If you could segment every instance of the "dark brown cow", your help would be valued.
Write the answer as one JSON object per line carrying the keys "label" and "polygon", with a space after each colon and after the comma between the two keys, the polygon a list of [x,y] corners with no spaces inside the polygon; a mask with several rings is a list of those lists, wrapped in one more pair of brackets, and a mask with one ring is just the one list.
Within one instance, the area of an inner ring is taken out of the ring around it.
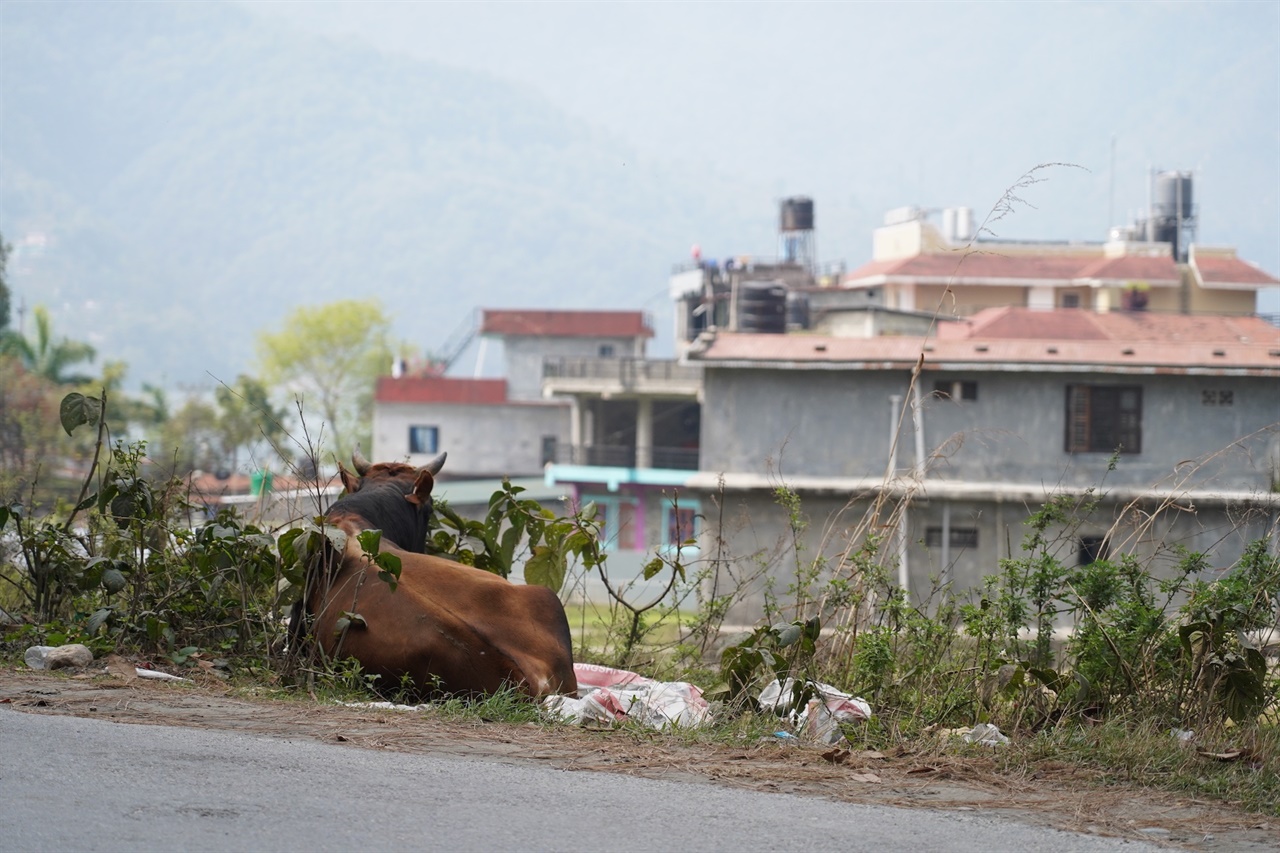
{"label": "dark brown cow", "polygon": [[[419,694],[490,694],[512,685],[535,697],[576,691],[569,626],[562,604],[554,592],[544,587],[515,585],[491,573],[424,554],[434,477],[443,463],[443,455],[422,468],[396,463],[369,464],[358,452],[353,455],[355,475],[339,466],[347,494],[329,508],[328,522],[349,534],[344,554],[310,576],[305,602],[316,639],[328,657],[354,657],[366,672],[379,675],[382,688],[397,688],[408,680]],[[378,568],[365,557],[355,537],[366,528],[382,530],[380,550],[400,557],[402,570],[395,592],[378,575]],[[352,624],[340,637],[334,627],[345,611],[363,616],[363,625]]]}

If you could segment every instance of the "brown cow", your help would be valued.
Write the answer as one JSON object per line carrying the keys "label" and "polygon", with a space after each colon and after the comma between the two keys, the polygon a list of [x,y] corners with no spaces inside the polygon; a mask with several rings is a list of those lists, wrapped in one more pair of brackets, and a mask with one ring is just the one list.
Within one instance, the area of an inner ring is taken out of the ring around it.
{"label": "brown cow", "polygon": [[[555,592],[544,587],[516,585],[494,574],[423,553],[432,503],[430,493],[445,455],[420,468],[398,463],[369,464],[357,451],[353,456],[355,475],[339,465],[346,495],[332,505],[326,520],[349,535],[344,553],[310,575],[305,603],[313,635],[328,657],[354,657],[366,673],[379,675],[382,688],[396,688],[408,681],[418,694],[491,694],[511,685],[534,697],[576,691],[568,618]],[[382,530],[380,550],[400,557],[402,571],[395,591],[378,576],[378,567],[367,559],[355,537],[366,528]],[[340,632],[334,630],[344,611],[359,614],[364,620]]]}

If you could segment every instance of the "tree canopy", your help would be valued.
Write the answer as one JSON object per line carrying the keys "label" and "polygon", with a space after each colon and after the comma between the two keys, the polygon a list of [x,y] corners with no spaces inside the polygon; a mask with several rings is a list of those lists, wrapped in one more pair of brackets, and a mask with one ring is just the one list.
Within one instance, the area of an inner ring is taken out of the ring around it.
{"label": "tree canopy", "polygon": [[[304,420],[317,409],[325,424],[324,444],[339,458],[359,443],[367,448],[374,387],[377,377],[388,372],[396,349],[391,334],[391,321],[376,299],[343,300],[319,306],[303,306],[291,311],[278,332],[261,332],[256,340],[260,374],[266,386],[286,389],[300,404]],[[307,433],[314,442],[318,432],[309,423]]]}
{"label": "tree canopy", "polygon": [[33,336],[29,338],[10,332],[0,337],[0,351],[15,356],[28,371],[58,385],[79,385],[93,381],[89,375],[67,372],[72,366],[85,362],[92,362],[97,355],[94,347],[84,342],[71,340],[65,337],[54,339],[51,315],[44,305],[36,305],[33,311],[35,327]]}
{"label": "tree canopy", "polygon": [[5,242],[1,233],[0,235],[0,335],[6,334],[11,318],[10,291],[8,285],[6,269],[10,248]]}

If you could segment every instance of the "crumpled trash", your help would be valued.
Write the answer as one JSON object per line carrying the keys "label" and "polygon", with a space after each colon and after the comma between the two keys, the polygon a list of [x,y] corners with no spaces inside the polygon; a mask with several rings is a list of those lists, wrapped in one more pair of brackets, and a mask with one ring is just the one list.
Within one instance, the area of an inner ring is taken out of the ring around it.
{"label": "crumpled trash", "polygon": [[625,720],[634,720],[655,729],[700,726],[709,720],[710,709],[699,688],[686,682],[659,682],[629,671],[578,662],[574,667],[578,685],[578,697],[550,696],[543,699],[543,707],[554,716],[562,720],[587,726],[613,726]]}
{"label": "crumpled trash", "polygon": [[809,699],[803,709],[794,707],[793,702],[795,679],[788,678],[781,682],[775,679],[761,693],[758,701],[763,710],[780,714],[787,713],[797,732],[803,737],[832,745],[844,738],[841,723],[866,721],[872,717],[871,706],[863,699],[852,695],[827,684],[816,682],[806,682],[818,694]]}
{"label": "crumpled trash", "polygon": [[962,739],[969,743],[976,743],[988,746],[998,746],[1010,744],[1010,739],[1001,732],[995,725],[988,723],[981,723],[976,725],[972,729],[961,734]]}

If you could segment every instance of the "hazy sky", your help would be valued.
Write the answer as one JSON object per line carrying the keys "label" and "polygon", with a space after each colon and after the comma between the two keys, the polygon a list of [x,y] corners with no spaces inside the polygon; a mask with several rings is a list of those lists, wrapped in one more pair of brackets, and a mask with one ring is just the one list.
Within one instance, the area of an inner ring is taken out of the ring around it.
{"label": "hazy sky", "polygon": [[871,231],[889,208],[904,205],[974,207],[980,219],[1022,173],[1042,162],[1071,162],[1089,170],[1046,170],[1047,181],[1023,193],[1030,205],[998,226],[1001,236],[1097,240],[1146,204],[1148,168],[1195,169],[1201,243],[1238,245],[1243,257],[1280,274],[1280,3],[960,3],[485,3],[243,0],[242,5],[280,24],[521,82],[573,115],[633,146],[637,156],[691,163],[756,185],[768,199],[803,193],[816,199],[821,255],[860,263],[869,256]]}

